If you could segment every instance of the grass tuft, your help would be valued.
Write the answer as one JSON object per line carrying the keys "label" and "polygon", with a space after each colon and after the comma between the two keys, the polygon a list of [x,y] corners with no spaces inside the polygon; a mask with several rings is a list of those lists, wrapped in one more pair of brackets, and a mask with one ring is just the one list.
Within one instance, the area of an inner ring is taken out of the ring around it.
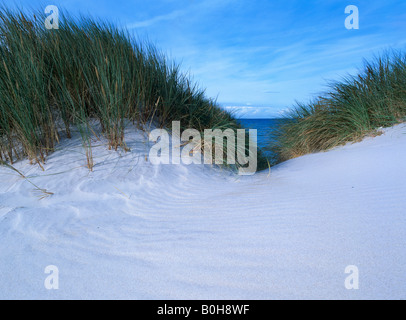
{"label": "grass tuft", "polygon": [[1,160],[0,161],[0,166],[3,166],[15,172],[20,176],[26,181],[32,185],[35,189],[34,190],[38,195],[39,200],[40,200],[44,199],[53,195],[54,193],[51,192],[39,187],[26,177],[26,176],[13,166]]}
{"label": "grass tuft", "polygon": [[331,83],[327,93],[308,104],[298,104],[290,110],[285,121],[281,122],[273,134],[271,148],[276,157],[273,164],[310,153],[324,151],[349,142],[359,141],[369,135],[377,135],[380,127],[388,127],[406,121],[406,54],[399,52],[391,51],[380,57],[375,58],[372,62],[366,62],[363,70],[356,76],[350,76],[338,82]]}

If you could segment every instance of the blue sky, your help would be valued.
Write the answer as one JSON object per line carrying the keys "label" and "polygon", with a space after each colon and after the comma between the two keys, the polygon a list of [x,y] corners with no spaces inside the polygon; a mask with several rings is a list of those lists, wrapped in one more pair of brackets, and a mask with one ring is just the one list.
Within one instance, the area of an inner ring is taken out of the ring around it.
{"label": "blue sky", "polygon": [[[297,101],[305,102],[325,91],[327,80],[337,80],[349,73],[353,74],[362,67],[364,58],[368,59],[388,48],[406,49],[406,0],[400,0],[301,0],[143,0],[113,0],[17,1],[9,0],[5,3],[10,7],[18,4],[23,8],[41,8],[51,4],[74,14],[82,13],[109,20],[143,38],[147,37],[172,59],[182,64],[183,71],[190,73],[210,97],[214,97],[223,106],[236,111],[241,117],[262,118],[277,116]],[[355,5],[359,8],[360,30],[346,30],[344,23],[347,16],[344,11],[348,5]]]}

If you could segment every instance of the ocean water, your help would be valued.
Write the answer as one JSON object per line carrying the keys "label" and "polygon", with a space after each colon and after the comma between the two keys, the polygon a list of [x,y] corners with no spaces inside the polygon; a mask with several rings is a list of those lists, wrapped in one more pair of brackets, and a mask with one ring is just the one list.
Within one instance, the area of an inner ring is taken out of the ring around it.
{"label": "ocean water", "polygon": [[271,140],[271,133],[282,120],[283,119],[239,119],[241,125],[248,129],[257,129],[257,138],[258,148],[261,148],[264,153],[267,157],[271,156],[271,152],[267,148]]}

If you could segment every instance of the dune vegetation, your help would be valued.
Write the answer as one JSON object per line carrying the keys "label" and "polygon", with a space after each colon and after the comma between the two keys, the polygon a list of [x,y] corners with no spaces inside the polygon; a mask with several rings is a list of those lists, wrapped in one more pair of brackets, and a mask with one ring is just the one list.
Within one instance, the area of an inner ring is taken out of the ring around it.
{"label": "dune vegetation", "polygon": [[359,141],[367,136],[379,134],[379,128],[388,127],[406,120],[406,53],[391,51],[377,58],[370,62],[366,62],[363,70],[357,76],[350,76],[330,84],[328,92],[307,104],[298,104],[288,112],[286,121],[281,121],[278,127],[273,133],[272,142],[270,147],[275,156],[274,163],[276,163],[310,153],[324,151],[349,142]]}
{"label": "dune vegetation", "polygon": [[60,13],[59,30],[47,30],[44,25],[45,16],[40,12],[26,13],[0,8],[0,160],[10,163],[25,158],[41,166],[49,153],[53,151],[61,136],[70,137],[72,127],[79,128],[86,149],[88,168],[92,168],[91,147],[90,139],[94,133],[92,125],[96,119],[111,149],[126,148],[124,129],[129,120],[137,124],[152,123],[156,126],[170,129],[172,121],[180,121],[182,128],[193,128],[203,133],[204,129],[237,129],[242,127],[232,114],[219,107],[214,100],[206,97],[204,91],[194,84],[189,75],[181,72],[179,65],[170,61],[153,45],[133,38],[128,32],[109,23],[86,17],[76,18]]}

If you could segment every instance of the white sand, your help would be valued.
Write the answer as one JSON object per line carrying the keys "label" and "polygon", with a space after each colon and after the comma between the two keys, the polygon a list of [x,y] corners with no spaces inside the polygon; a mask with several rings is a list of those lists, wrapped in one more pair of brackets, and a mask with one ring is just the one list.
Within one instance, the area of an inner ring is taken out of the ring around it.
{"label": "white sand", "polygon": [[[63,142],[60,150],[50,156],[44,171],[23,161],[15,165],[37,185],[53,192],[53,196],[40,200],[32,185],[7,168],[0,167],[0,299],[59,299],[121,298],[142,299],[332,299],[406,299],[406,125],[400,125],[385,131],[385,135],[323,153],[310,155],[289,161],[274,168],[270,177],[266,171],[251,177],[240,177],[201,166],[154,166],[144,160],[142,155],[146,149],[139,133],[126,138],[132,151],[128,153],[108,151],[104,145],[94,148],[96,168],[90,173],[85,167],[84,153],[79,138]],[[46,265],[56,265],[59,270],[59,290],[47,290],[44,286]],[[344,286],[347,265],[356,265],[359,270],[359,290],[347,290]]]}

